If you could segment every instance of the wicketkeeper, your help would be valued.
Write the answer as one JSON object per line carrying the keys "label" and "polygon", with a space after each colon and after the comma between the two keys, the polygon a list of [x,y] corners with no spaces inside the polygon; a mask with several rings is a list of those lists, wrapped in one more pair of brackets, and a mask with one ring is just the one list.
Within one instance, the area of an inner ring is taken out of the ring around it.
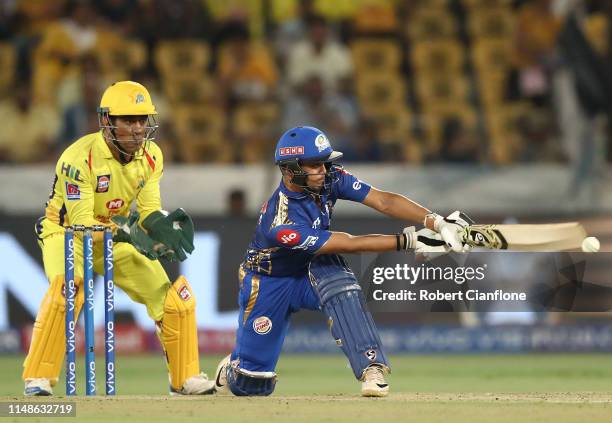
{"label": "wicketkeeper", "polygon": [[[156,111],[147,89],[137,82],[121,81],[108,87],[102,97],[99,110],[99,132],[86,135],[68,147],[59,158],[44,216],[38,220],[35,229],[42,252],[45,272],[50,284],[39,310],[34,327],[30,349],[24,364],[25,395],[51,395],[64,360],[65,349],[64,248],[64,227],[71,225],[105,225],[114,227],[114,283],[125,291],[131,299],[146,306],[148,314],[155,322],[167,361],[171,394],[213,394],[215,384],[200,373],[194,295],[187,280],[182,276],[172,283],[157,259],[184,260],[193,250],[193,222],[181,208],[170,214],[162,212],[159,185],[163,170],[162,150],[153,142],[153,134],[157,128],[155,120]],[[84,303],[82,239],[75,236],[75,280],[78,286],[76,315]],[[94,268],[97,273],[103,273],[102,232],[94,232]],[[134,201],[137,211],[129,213]]]}
{"label": "wicketkeeper", "polygon": [[[275,368],[288,327],[291,314],[301,309],[322,310],[327,316],[331,334],[347,357],[356,378],[362,382],[362,396],[386,396],[390,389],[383,376],[391,370],[371,314],[367,310],[363,294],[353,272],[349,268],[340,253],[377,252],[407,250],[422,253],[466,250],[460,234],[467,222],[456,212],[445,219],[399,194],[381,191],[358,179],[335,163],[343,154],[333,150],[325,134],[314,127],[298,127],[289,130],[279,139],[275,152],[275,162],[280,168],[282,179],[276,191],[263,206],[255,233],[239,271],[239,327],[234,351],[219,364],[216,376],[217,391],[229,391],[238,396],[268,395],[273,392],[277,378]],[[360,202],[384,214],[410,222],[423,223],[426,228],[418,231],[411,227],[396,235],[373,234],[358,236],[330,230],[333,205],[340,199]]]}

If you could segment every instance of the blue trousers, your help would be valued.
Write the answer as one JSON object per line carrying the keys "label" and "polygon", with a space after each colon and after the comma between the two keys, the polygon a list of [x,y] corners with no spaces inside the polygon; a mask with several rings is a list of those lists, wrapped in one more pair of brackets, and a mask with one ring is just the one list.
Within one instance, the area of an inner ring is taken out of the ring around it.
{"label": "blue trousers", "polygon": [[241,272],[239,298],[239,325],[237,332],[235,348],[231,355],[232,360],[240,359],[240,368],[252,371],[274,371],[289,327],[291,314],[301,309],[320,310],[320,303],[317,295],[313,290],[306,272],[298,277],[275,277],[260,275],[246,270]]}

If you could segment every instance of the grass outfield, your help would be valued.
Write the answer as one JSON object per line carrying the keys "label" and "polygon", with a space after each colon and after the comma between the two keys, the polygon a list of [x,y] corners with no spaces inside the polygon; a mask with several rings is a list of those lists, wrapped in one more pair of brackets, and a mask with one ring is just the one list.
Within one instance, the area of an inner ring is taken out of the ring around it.
{"label": "grass outfield", "polygon": [[[267,398],[239,398],[224,396],[193,398],[169,398],[162,356],[117,357],[117,397],[77,398],[77,420],[108,422],[112,419],[134,422],[200,421],[247,422],[384,422],[497,422],[612,422],[612,355],[554,355],[436,356],[392,356],[393,373],[389,378],[393,394],[383,399],[368,399],[359,397],[359,384],[354,380],[343,356],[286,355],[281,358],[278,368],[279,380],[274,396]],[[20,376],[22,357],[1,356],[0,361],[0,401],[24,401]],[[205,371],[211,376],[220,357],[204,356],[201,360]],[[98,388],[103,389],[103,360],[98,360]],[[84,376],[81,366],[78,374],[79,392],[83,392]],[[62,395],[65,388],[62,379],[55,390]]]}

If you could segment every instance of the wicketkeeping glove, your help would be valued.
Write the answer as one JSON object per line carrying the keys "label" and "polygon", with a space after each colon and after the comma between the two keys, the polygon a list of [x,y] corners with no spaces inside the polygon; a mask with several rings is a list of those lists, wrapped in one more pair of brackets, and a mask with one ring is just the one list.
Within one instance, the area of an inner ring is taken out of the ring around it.
{"label": "wicketkeeping glove", "polygon": [[110,219],[117,225],[117,230],[112,239],[116,242],[124,242],[132,244],[141,254],[152,260],[156,260],[160,258],[169,256],[172,252],[164,244],[160,243],[148,236],[146,232],[138,226],[139,213],[136,211],[131,211],[128,217],[120,216],[114,216]]}
{"label": "wicketkeeping glove", "polygon": [[174,253],[166,258],[172,261],[178,260],[183,261],[187,258],[187,253],[192,253],[194,249],[194,225],[190,216],[186,213],[184,209],[180,208],[169,214],[162,211],[157,211],[152,213],[142,222],[142,226],[147,230],[149,236],[167,246]]}

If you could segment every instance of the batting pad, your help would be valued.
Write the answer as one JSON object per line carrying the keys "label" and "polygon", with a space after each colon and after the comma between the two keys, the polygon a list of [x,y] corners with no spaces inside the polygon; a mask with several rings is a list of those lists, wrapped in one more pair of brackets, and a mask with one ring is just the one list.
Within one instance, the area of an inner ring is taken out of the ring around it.
{"label": "batting pad", "polygon": [[[51,283],[40,306],[33,329],[29,352],[24,362],[23,379],[38,378],[46,378],[50,380],[52,386],[56,385],[64,359],[66,345],[65,332],[65,298],[63,294],[64,284],[64,275],[58,275]],[[82,287],[82,279],[75,277],[75,283],[77,287],[75,316],[76,320],[84,303],[84,293]]]}
{"label": "batting pad", "polygon": [[171,385],[175,390],[180,390],[187,379],[200,373],[199,362],[196,319],[195,314],[196,302],[188,281],[181,275],[169,289],[165,299],[163,320],[158,325],[158,334],[166,356]]}
{"label": "batting pad", "polygon": [[366,307],[364,295],[353,273],[340,255],[320,255],[311,262],[309,270],[311,282],[319,296],[322,308],[328,319],[328,323],[331,333],[337,344],[346,355],[356,378],[362,380],[366,368],[374,364],[382,366],[386,371],[390,371],[388,362],[376,327],[373,319]]}

